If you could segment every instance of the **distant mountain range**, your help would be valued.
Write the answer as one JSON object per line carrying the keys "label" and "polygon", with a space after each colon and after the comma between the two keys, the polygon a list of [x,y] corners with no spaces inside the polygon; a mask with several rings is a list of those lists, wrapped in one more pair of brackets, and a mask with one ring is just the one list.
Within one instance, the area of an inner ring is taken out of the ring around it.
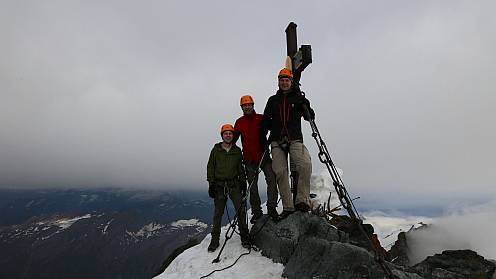
{"label": "distant mountain range", "polygon": [[111,189],[81,190],[0,190],[0,278],[150,278],[160,270],[164,262],[177,248],[197,242],[210,232],[210,227],[213,204],[211,200],[196,193],[174,193],[158,191],[124,190]]}

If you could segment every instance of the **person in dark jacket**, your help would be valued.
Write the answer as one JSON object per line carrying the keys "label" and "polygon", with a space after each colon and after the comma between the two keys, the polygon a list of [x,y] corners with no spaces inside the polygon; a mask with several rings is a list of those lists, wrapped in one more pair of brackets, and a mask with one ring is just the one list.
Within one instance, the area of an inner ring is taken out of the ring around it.
{"label": "person in dark jacket", "polygon": [[246,221],[246,210],[244,204],[243,197],[246,191],[246,180],[242,164],[242,153],[240,148],[233,143],[234,127],[230,124],[226,124],[221,127],[221,132],[222,142],[215,144],[210,153],[207,168],[207,179],[209,186],[208,192],[210,197],[214,199],[215,206],[213,220],[213,226],[211,234],[211,241],[208,247],[209,252],[215,251],[219,245],[221,226],[221,222],[228,195],[233,203],[234,207],[237,211],[237,217],[241,240],[243,247],[247,248],[250,246],[249,233]]}
{"label": "person in dark jacket", "polygon": [[[291,71],[284,68],[279,72],[278,79],[278,85],[279,89],[276,93],[268,99],[263,115],[261,137],[262,144],[266,146],[270,144],[273,162],[272,167],[276,175],[276,179],[280,189],[283,188],[289,189],[288,158],[288,154],[294,163],[298,174],[298,184],[294,207],[286,209],[282,212],[280,217],[284,218],[296,210],[306,212],[310,209],[309,202],[311,172],[312,172],[311,158],[307,149],[303,143],[303,137],[301,129],[301,117],[308,121],[315,116],[308,100],[299,92],[292,87],[292,80],[293,76]],[[270,135],[267,142],[266,135],[270,129]],[[308,107],[308,114],[305,113],[304,106]],[[288,204],[293,201],[286,200]]]}
{"label": "person in dark jacket", "polygon": [[[263,116],[255,112],[254,107],[254,99],[249,95],[241,96],[240,105],[243,112],[243,116],[237,119],[234,127],[236,132],[235,137],[235,142],[240,135],[242,144],[244,161],[247,174],[248,184],[251,185],[250,190],[250,202],[252,213],[252,217],[249,221],[253,224],[263,215],[262,211],[261,202],[258,190],[258,168],[260,167],[264,174],[267,186],[267,212],[269,216],[274,219],[278,219],[278,213],[276,209],[277,205],[278,193],[275,174],[272,169],[272,161],[268,151],[264,153],[264,149],[261,144],[260,139],[260,129]],[[284,192],[280,195],[291,195],[290,192]]]}

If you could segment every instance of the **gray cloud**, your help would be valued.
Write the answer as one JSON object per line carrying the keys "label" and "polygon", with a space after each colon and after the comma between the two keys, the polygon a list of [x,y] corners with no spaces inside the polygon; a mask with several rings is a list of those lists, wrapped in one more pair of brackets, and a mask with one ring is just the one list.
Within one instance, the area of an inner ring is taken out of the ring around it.
{"label": "gray cloud", "polygon": [[[136,3],[131,1],[83,2],[53,1],[49,2],[2,2],[0,10],[0,54],[0,126],[0,187],[92,186],[181,187],[200,189],[204,187],[206,162],[211,145],[219,140],[218,129],[222,123],[233,122],[241,113],[237,104],[241,95],[249,93],[255,97],[257,111],[261,112],[266,100],[276,89],[275,75],[284,62],[285,48],[284,28],[290,20],[299,23],[299,43],[313,44],[314,61],[302,78],[303,87],[317,112],[317,123],[351,191],[357,193],[397,191],[406,194],[477,193],[494,196],[495,166],[493,144],[496,140],[496,133],[493,128],[496,72],[494,3],[490,1],[467,2],[456,1],[397,3],[391,0],[357,4],[338,1],[268,3],[262,1],[242,4],[225,1],[210,1],[190,7],[190,3],[150,1]],[[305,125],[305,138],[313,157],[315,171],[320,169],[309,128]]]}

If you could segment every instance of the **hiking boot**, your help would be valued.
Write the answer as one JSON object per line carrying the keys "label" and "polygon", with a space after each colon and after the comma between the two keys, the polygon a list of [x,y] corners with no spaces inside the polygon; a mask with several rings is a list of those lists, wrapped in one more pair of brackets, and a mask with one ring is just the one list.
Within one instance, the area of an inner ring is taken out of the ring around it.
{"label": "hiking boot", "polygon": [[279,216],[279,220],[282,220],[286,218],[290,215],[294,213],[294,211],[290,211],[284,210],[283,211]]}
{"label": "hiking boot", "polygon": [[214,252],[219,246],[219,238],[212,238],[210,243],[208,247],[208,252]]}
{"label": "hiking boot", "polygon": [[276,209],[277,208],[268,208],[267,210],[268,214],[274,221],[278,221],[279,219],[279,215]]}
{"label": "hiking boot", "polygon": [[251,225],[252,224],[255,224],[258,219],[263,216],[263,213],[261,212],[257,213],[255,213],[250,220]]}
{"label": "hiking boot", "polygon": [[295,210],[297,210],[301,212],[307,212],[311,209],[310,208],[306,203],[302,202],[295,205]]}
{"label": "hiking boot", "polygon": [[251,248],[251,241],[249,236],[241,236],[241,241],[242,247],[246,248],[247,249]]}

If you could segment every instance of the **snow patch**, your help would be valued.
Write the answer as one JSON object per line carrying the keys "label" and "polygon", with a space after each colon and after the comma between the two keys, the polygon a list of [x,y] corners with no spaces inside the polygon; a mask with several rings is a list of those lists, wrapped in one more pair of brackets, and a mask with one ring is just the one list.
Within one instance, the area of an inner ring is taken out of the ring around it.
{"label": "snow patch", "polygon": [[[174,260],[163,273],[154,278],[161,279],[199,278],[208,274],[217,269],[221,269],[230,266],[242,253],[248,253],[248,250],[242,247],[239,235],[235,234],[227,243],[218,263],[213,264],[212,260],[217,257],[220,248],[213,253],[208,253],[207,248],[211,238],[210,234],[199,244],[185,251]],[[207,278],[212,279],[236,278],[257,279],[262,278],[269,279],[281,279],[284,266],[281,264],[275,263],[270,259],[262,256],[260,251],[251,250],[249,254],[241,257],[234,266],[225,270],[214,273]],[[220,242],[223,243],[227,226],[222,228]]]}
{"label": "snow patch", "polygon": [[86,214],[86,215],[73,218],[69,219],[64,219],[56,220],[53,224],[58,226],[63,229],[66,229],[73,225],[73,224],[79,220],[84,219],[90,218],[93,216],[90,214]]}
{"label": "snow patch", "polygon": [[[310,190],[311,196],[310,202],[312,208],[316,208],[320,205],[324,206],[324,204],[330,203],[329,207],[332,208],[340,206],[339,200],[334,188],[332,180],[327,170],[323,170],[318,175],[312,175],[311,180]],[[342,175],[342,169],[337,169],[341,177]],[[329,201],[329,195],[330,196],[330,202]]]}
{"label": "snow patch", "polygon": [[103,234],[106,234],[107,232],[107,230],[109,226],[114,219],[112,219],[108,222],[107,223],[102,231]]}
{"label": "snow patch", "polygon": [[165,227],[165,225],[160,224],[152,222],[144,226],[139,230],[136,232],[130,232],[126,230],[126,234],[136,240],[140,239],[141,238],[148,238],[153,236],[157,234],[159,230]]}
{"label": "snow patch", "polygon": [[179,228],[190,227],[194,226],[195,228],[196,226],[198,231],[203,231],[203,230],[208,228],[208,225],[202,222],[197,219],[191,219],[187,220],[178,220],[172,223],[171,222],[171,226]]}

